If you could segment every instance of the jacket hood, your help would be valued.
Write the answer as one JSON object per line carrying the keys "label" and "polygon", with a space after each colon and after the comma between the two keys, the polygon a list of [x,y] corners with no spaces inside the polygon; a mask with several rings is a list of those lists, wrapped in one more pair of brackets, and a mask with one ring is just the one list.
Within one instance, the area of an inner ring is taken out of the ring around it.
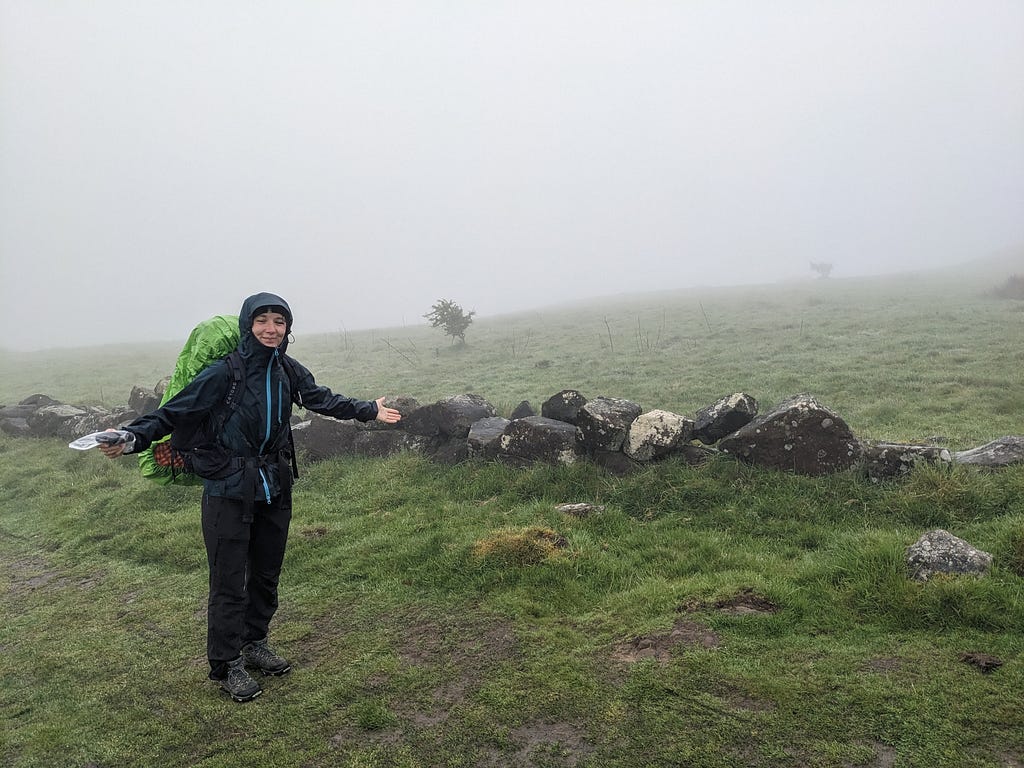
{"label": "jacket hood", "polygon": [[246,357],[258,356],[262,352],[267,353],[271,350],[263,345],[252,335],[252,325],[254,317],[269,308],[284,315],[286,319],[286,335],[278,349],[282,355],[287,351],[288,339],[293,323],[293,316],[290,308],[286,301],[276,294],[261,292],[248,297],[243,303],[239,316],[239,351]]}

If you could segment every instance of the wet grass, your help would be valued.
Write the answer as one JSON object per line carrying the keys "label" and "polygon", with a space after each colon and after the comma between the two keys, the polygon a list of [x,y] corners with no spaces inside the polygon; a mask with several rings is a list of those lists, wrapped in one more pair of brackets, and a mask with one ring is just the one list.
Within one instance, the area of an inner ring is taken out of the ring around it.
{"label": "wet grass", "polygon": [[[803,766],[1011,766],[1024,764],[1024,715],[1017,703],[1024,684],[1024,467],[992,472],[920,468],[901,483],[876,485],[853,472],[815,479],[757,470],[723,458],[696,468],[672,460],[621,479],[588,465],[518,469],[482,462],[443,468],[413,455],[331,461],[302,467],[273,641],[296,665],[291,676],[266,679],[264,697],[236,706],[205,681],[205,560],[198,517],[198,488],[159,488],[140,478],[133,463],[69,451],[61,441],[0,437],[0,765],[22,768],[136,766],[410,767]],[[943,434],[953,448],[1021,432],[1021,311],[954,281],[904,284],[825,281],[779,291],[717,291],[473,322],[465,349],[451,348],[429,329],[302,339],[294,351],[329,383],[352,395],[402,391],[426,402],[447,394],[474,391],[507,409],[569,387],[687,413],[739,388],[768,403],[808,390],[841,413],[860,436],[905,440]],[[0,377],[7,400],[38,390],[69,401],[123,402],[95,350],[66,361],[30,354]],[[903,552],[923,531],[943,527],[995,556],[989,577],[910,582],[903,568]],[[162,364],[118,352],[120,387],[126,370],[146,381]],[[578,518],[555,510],[566,502],[591,502],[604,510]],[[987,653],[1003,663],[986,674],[960,657]]]}
{"label": "wet grass", "polygon": [[[1,635],[3,761],[12,766],[270,766],[407,766],[888,765],[998,766],[1022,754],[1024,717],[1013,703],[1024,681],[1024,594],[1019,570],[1024,503],[1024,470],[919,472],[902,484],[879,487],[851,473],[813,480],[747,468],[724,459],[698,468],[670,462],[626,478],[611,478],[595,467],[513,469],[489,463],[442,468],[415,456],[334,461],[308,467],[299,486],[274,641],[297,665],[291,676],[266,681],[266,695],[246,707],[232,704],[204,680],[205,577],[195,490],[148,487],[130,463],[79,455],[69,463],[61,443],[0,439],[0,550],[7,565],[0,588],[6,620]],[[911,583],[903,572],[903,551],[925,528],[940,524],[997,556],[989,578]],[[623,660],[616,648],[661,642],[682,619],[716,641],[712,646],[681,636],[656,656]],[[967,651],[996,655],[1004,664],[988,675],[959,660]],[[604,511],[579,518],[556,512],[557,503],[582,500],[604,505]]]}

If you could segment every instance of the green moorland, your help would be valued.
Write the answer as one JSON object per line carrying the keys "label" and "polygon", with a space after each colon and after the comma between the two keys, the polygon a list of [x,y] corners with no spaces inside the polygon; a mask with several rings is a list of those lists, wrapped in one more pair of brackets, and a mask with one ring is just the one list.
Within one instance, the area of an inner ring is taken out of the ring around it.
{"label": "green moorland", "polygon": [[[724,458],[696,468],[671,460],[626,477],[613,477],[591,465],[514,469],[488,462],[442,467],[413,455],[304,464],[272,641],[297,667],[286,678],[266,678],[264,697],[236,706],[204,680],[205,570],[196,488],[159,488],[140,478],[129,458],[114,463],[54,441],[0,437],[0,765],[11,767],[251,766],[271,768],[489,766],[1024,766],[1024,466],[993,472],[920,468],[902,482],[875,485],[856,472],[815,479],[751,468]],[[406,394],[425,402],[464,391],[482,394],[506,414],[522,399],[538,404],[564,387],[689,414],[730,391],[747,391],[766,407],[804,390],[839,412],[862,438],[905,440],[942,439],[955,450],[1024,431],[1024,303],[985,295],[1007,273],[965,272],[632,296],[506,317],[475,319],[462,349],[427,327],[300,337],[291,350],[329,385],[351,395]],[[152,386],[172,365],[177,344],[4,355],[0,404],[41,391],[68,402],[114,405],[127,399],[125,380]],[[903,552],[924,530],[942,527],[995,555],[990,577],[912,582],[904,576]],[[605,506],[582,519],[557,512],[556,504],[582,501]],[[987,654],[1003,663],[985,674],[963,654]],[[105,362],[117,362],[118,376],[104,379]]]}

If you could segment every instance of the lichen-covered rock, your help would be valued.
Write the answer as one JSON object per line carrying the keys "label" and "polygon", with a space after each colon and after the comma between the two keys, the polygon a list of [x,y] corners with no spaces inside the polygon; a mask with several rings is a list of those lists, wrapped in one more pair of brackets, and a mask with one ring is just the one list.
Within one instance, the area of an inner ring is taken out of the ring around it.
{"label": "lichen-covered rock", "polygon": [[712,405],[698,411],[695,415],[691,437],[707,445],[714,443],[739,429],[750,422],[758,415],[758,405],[756,398],[741,392],[724,397]]}
{"label": "lichen-covered rock", "polygon": [[11,405],[0,407],[0,419],[26,419],[40,406],[20,404],[18,405]]}
{"label": "lichen-covered rock", "polygon": [[27,437],[31,436],[32,432],[27,420],[28,419],[16,417],[8,417],[4,418],[0,418],[0,430],[6,434],[16,437]]}
{"label": "lichen-covered rock", "polygon": [[428,438],[413,435],[397,430],[375,430],[361,429],[357,426],[351,441],[351,452],[357,455],[382,458],[404,451],[422,452],[426,450],[430,443]]}
{"label": "lichen-covered rock", "polygon": [[993,468],[997,468],[1024,462],[1024,436],[1003,436],[989,443],[970,450],[956,452],[953,457],[956,463]]}
{"label": "lichen-covered rock", "polygon": [[71,439],[75,437],[73,426],[75,422],[88,414],[86,409],[68,405],[49,405],[38,408],[28,416],[27,421],[33,435],[41,437],[57,437]]}
{"label": "lichen-covered rock", "polygon": [[924,533],[906,552],[906,563],[911,578],[924,582],[936,574],[943,574],[984,576],[990,571],[993,555],[975,548],[965,541],[940,528]]}
{"label": "lichen-covered rock", "polygon": [[541,416],[575,425],[579,410],[587,403],[587,398],[576,390],[566,389],[554,395],[542,404],[541,411]]}
{"label": "lichen-covered rock", "polygon": [[141,415],[132,409],[119,409],[111,411],[96,407],[89,407],[86,415],[73,421],[67,425],[72,437],[76,438],[82,436],[111,428],[119,428]]}
{"label": "lichen-covered rock", "polygon": [[582,449],[590,455],[600,451],[616,452],[621,450],[632,423],[642,412],[641,406],[631,401],[619,398],[597,397],[587,402],[579,411],[576,422],[578,438]]}
{"label": "lichen-covered rock", "polygon": [[759,417],[719,442],[720,450],[759,466],[792,471],[802,475],[818,476],[849,469],[859,461],[860,445],[845,421],[832,410],[820,404],[810,394],[801,394],[785,400],[768,413]]}
{"label": "lichen-covered rock", "polygon": [[29,396],[20,401],[18,405],[27,406],[33,406],[36,408],[53,405],[61,405],[61,402],[47,395],[38,393]]}
{"label": "lichen-covered rock", "polygon": [[155,410],[159,405],[159,398],[154,391],[137,385],[131,388],[129,396],[128,403],[129,408],[140,414],[147,414]]}
{"label": "lichen-covered rock", "polygon": [[926,464],[939,467],[951,467],[952,459],[949,450],[941,446],[888,443],[882,442],[861,442],[862,462],[869,478],[875,482],[906,476],[917,465]]}
{"label": "lichen-covered rock", "polygon": [[403,418],[403,428],[410,433],[426,436],[441,436],[447,438],[466,438],[473,423],[483,418],[497,416],[496,409],[483,397],[473,394],[463,394],[445,398],[433,404],[419,408],[407,418]]}
{"label": "lichen-covered rock", "polygon": [[410,396],[401,395],[385,397],[384,406],[398,410],[402,416],[401,421],[391,424],[375,420],[367,422],[356,422],[358,428],[368,430],[381,430],[390,431],[397,430],[412,431],[405,428],[408,419],[421,407],[418,401]]}
{"label": "lichen-covered rock", "polygon": [[541,416],[534,416],[510,421],[500,438],[500,447],[499,458],[509,461],[513,464],[528,464],[536,462],[555,464],[572,464],[577,461],[576,428],[568,423]]}
{"label": "lichen-covered rock", "polygon": [[308,421],[294,427],[292,433],[296,450],[303,453],[309,461],[318,461],[337,456],[353,454],[353,446],[358,429],[355,422],[350,420],[342,421],[314,414]]}
{"label": "lichen-covered rock", "polygon": [[641,469],[646,465],[632,459],[620,450],[615,451],[597,450],[588,454],[588,459],[593,463],[613,475],[623,477]]}
{"label": "lichen-covered rock", "polygon": [[162,399],[173,377],[169,375],[160,379],[154,387],[154,393],[158,398]]}
{"label": "lichen-covered rock", "polygon": [[501,449],[501,437],[510,420],[497,416],[480,419],[471,426],[467,439],[467,448],[469,457],[494,458]]}
{"label": "lichen-covered rock", "polygon": [[680,446],[689,442],[693,425],[692,421],[678,414],[663,410],[656,409],[639,415],[630,426],[623,447],[623,452],[632,459],[639,461],[650,461],[665,457],[676,451]]}
{"label": "lichen-covered rock", "polygon": [[566,503],[555,505],[555,511],[578,518],[584,518],[599,513],[604,512],[606,506],[583,502],[575,502],[571,503]]}
{"label": "lichen-covered rock", "polygon": [[510,415],[510,420],[538,415],[528,400],[523,400],[513,409]]}

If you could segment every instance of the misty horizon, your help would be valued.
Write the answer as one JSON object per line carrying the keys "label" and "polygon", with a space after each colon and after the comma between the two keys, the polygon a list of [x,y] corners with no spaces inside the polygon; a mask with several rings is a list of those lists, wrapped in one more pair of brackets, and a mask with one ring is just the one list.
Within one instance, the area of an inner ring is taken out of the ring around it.
{"label": "misty horizon", "polygon": [[830,262],[836,279],[952,266],[1024,248],[1024,5],[1018,2],[802,3],[562,3],[209,4],[65,3],[0,0],[0,297],[19,325],[0,347],[22,350],[180,339],[204,316],[236,313],[244,296],[267,289],[291,302],[300,334],[420,325],[436,299],[450,298],[484,318],[620,294],[814,279],[809,262]]}

